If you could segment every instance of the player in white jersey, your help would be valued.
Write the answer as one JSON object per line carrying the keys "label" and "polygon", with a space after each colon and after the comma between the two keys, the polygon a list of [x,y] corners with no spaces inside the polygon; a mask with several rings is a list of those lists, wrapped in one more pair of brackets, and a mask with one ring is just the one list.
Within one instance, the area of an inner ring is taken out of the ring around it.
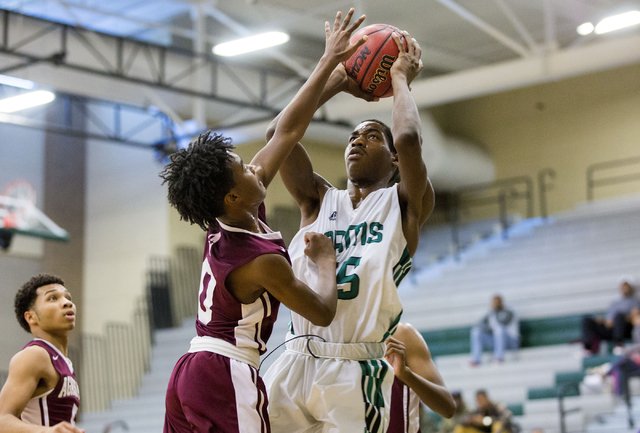
{"label": "player in white jersey", "polygon": [[387,352],[385,358],[392,365],[395,375],[392,394],[390,424],[386,433],[418,433],[420,429],[420,401],[440,415],[446,418],[452,417],[456,407],[455,402],[451,394],[447,389],[432,359],[428,346],[418,331],[411,325],[407,323],[400,323],[394,335],[387,340]]}
{"label": "player in white jersey", "polygon": [[[274,363],[265,376],[270,402],[270,415],[273,432],[302,432],[329,431],[352,432],[385,432],[388,424],[390,395],[393,373],[385,359],[385,339],[393,333],[400,319],[402,309],[397,293],[397,286],[410,268],[410,259],[417,249],[420,230],[434,207],[434,195],[421,154],[420,117],[408,85],[422,69],[419,44],[405,32],[408,48],[404,48],[398,37],[393,35],[400,52],[390,72],[393,89],[393,129],[376,120],[361,122],[351,134],[345,153],[348,181],[347,190],[337,190],[313,170],[309,157],[300,144],[294,149],[281,169],[282,179],[301,209],[301,229],[289,246],[295,275],[308,284],[315,280],[317,273],[312,263],[301,256],[301,240],[304,233],[313,230],[333,238],[337,257],[338,308],[334,320],[327,328],[314,326],[298,315],[292,313],[292,326],[284,354]],[[342,90],[357,95],[356,85],[339,66],[325,86],[320,105]],[[291,337],[312,333],[318,337],[305,341]],[[277,116],[266,133],[269,138],[278,122]],[[401,180],[393,186],[389,186],[398,173]]]}

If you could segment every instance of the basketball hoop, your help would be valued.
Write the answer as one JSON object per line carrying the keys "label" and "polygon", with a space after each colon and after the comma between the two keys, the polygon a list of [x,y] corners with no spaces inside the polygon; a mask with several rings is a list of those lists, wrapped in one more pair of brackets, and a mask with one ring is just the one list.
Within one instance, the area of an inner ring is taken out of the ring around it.
{"label": "basketball hoop", "polygon": [[0,248],[6,250],[10,246],[13,236],[17,234],[59,241],[68,241],[69,237],[68,232],[61,228],[36,207],[36,191],[29,183],[23,180],[17,180],[8,185],[2,192],[0,196]]}

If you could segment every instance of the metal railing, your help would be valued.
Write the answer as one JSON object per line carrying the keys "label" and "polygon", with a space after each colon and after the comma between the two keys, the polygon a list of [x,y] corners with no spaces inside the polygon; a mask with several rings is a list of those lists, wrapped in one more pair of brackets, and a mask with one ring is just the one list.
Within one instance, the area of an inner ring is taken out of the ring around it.
{"label": "metal railing", "polygon": [[[176,255],[172,258],[160,257],[151,258],[147,276],[147,293],[137,300],[130,322],[126,323],[108,322],[103,335],[84,334],[82,338],[81,374],[79,374],[82,393],[82,412],[103,411],[109,409],[112,400],[132,398],[137,395],[144,373],[150,369],[151,349],[154,339],[155,324],[161,314],[165,314],[168,306],[173,324],[180,324],[184,318],[196,316],[197,296],[200,275],[201,253],[197,249],[183,247],[177,249]],[[159,297],[153,295],[153,287],[167,292]],[[154,308],[164,311],[154,311]]]}
{"label": "metal railing", "polygon": [[90,412],[107,410],[110,406],[112,400],[134,397],[141,383],[143,374],[150,369],[151,341],[148,306],[146,298],[141,298],[136,301],[136,306],[130,323],[119,323],[111,322],[106,325],[105,335],[96,335],[86,334],[82,336],[82,356],[80,382],[82,390],[82,412]]}
{"label": "metal railing", "polygon": [[560,433],[567,433],[566,424],[566,415],[576,412],[580,411],[582,408],[577,407],[570,409],[565,409],[564,404],[564,399],[567,392],[570,388],[579,386],[573,383],[568,383],[557,386],[558,409],[559,413]]}
{"label": "metal railing", "polygon": [[197,248],[189,247],[179,247],[169,264],[171,284],[171,292],[172,312],[175,325],[180,325],[184,319],[194,317],[197,312],[197,301],[196,297],[199,289],[202,261],[202,250]]}
{"label": "metal railing", "polygon": [[147,273],[147,295],[151,308],[150,312],[151,326],[155,329],[172,328],[174,324],[171,295],[172,291],[172,284],[170,274],[170,266],[171,258],[162,256],[155,256],[150,258]]}
{"label": "metal railing", "polygon": [[533,191],[533,180],[528,176],[518,176],[485,183],[481,183],[460,188],[455,191],[453,202],[451,209],[452,237],[456,258],[460,250],[459,230],[461,221],[461,213],[475,207],[498,206],[498,215],[503,235],[506,239],[509,225],[508,216],[508,205],[524,199],[526,206],[526,218],[533,218],[533,202],[534,198]]}
{"label": "metal railing", "polygon": [[149,304],[152,308],[151,315],[154,328],[158,329],[179,326],[185,318],[195,317],[197,310],[197,303],[196,298],[200,282],[202,253],[199,249],[191,247],[178,247],[173,257],[152,257],[147,273],[147,281]]}
{"label": "metal railing", "polygon": [[539,171],[537,176],[538,182],[539,200],[540,212],[540,216],[544,219],[548,218],[547,196],[546,198],[547,191],[553,188],[553,184],[548,182],[547,179],[555,180],[556,174],[555,169],[549,168],[544,168]]}
{"label": "metal railing", "polygon": [[[640,181],[640,157],[633,157],[631,158],[627,158],[602,162],[590,165],[586,170],[587,192],[587,200],[592,201],[594,197],[594,190],[598,187],[606,186],[636,181]],[[597,179],[595,177],[596,173],[604,170],[613,169],[619,169],[623,167],[632,167],[637,166],[637,172],[604,176]]]}

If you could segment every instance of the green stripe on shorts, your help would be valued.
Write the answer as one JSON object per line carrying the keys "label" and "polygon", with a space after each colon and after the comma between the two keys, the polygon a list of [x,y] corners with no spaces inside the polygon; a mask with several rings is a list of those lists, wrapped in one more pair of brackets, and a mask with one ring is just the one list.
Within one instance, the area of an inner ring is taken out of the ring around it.
{"label": "green stripe on shorts", "polygon": [[362,371],[362,378],[361,383],[363,394],[363,400],[365,404],[365,433],[382,433],[382,425],[383,413],[385,409],[384,404],[384,397],[382,391],[382,384],[389,369],[388,364],[381,360],[371,360],[367,361],[358,361]]}

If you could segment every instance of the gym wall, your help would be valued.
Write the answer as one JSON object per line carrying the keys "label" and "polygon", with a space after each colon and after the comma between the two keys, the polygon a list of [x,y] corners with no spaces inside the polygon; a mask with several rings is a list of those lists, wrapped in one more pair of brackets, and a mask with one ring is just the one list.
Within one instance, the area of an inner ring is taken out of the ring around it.
{"label": "gym wall", "polygon": [[[494,159],[497,179],[528,174],[535,180],[539,170],[548,167],[554,169],[557,175],[553,189],[547,194],[549,213],[571,210],[576,204],[586,201],[586,168],[593,163],[623,158],[640,156],[640,64],[621,68],[516,90],[436,107],[432,112],[445,133],[460,136],[485,145]],[[640,192],[640,181],[620,185],[602,187],[595,190],[595,199]]]}

